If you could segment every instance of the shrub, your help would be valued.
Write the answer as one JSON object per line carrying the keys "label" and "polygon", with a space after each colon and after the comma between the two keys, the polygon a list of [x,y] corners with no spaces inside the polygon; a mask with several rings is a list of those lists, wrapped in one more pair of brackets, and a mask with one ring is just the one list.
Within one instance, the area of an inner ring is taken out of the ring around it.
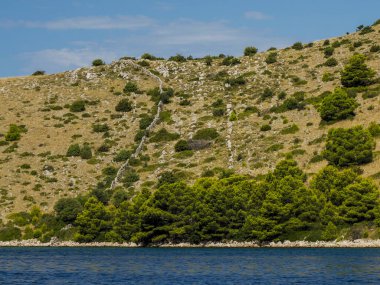
{"label": "shrub", "polygon": [[120,150],[114,158],[113,160],[116,162],[120,162],[127,161],[131,156],[131,152],[130,150],[122,149],[124,150]]}
{"label": "shrub", "polygon": [[70,145],[67,151],[66,156],[69,157],[80,156],[81,150],[80,146],[78,145],[80,144],[74,144]]}
{"label": "shrub", "polygon": [[297,42],[293,44],[292,47],[293,49],[298,50],[302,50],[303,48],[303,44],[301,42]]}
{"label": "shrub", "polygon": [[124,98],[125,99],[121,99],[115,107],[115,110],[118,112],[128,112],[132,110],[132,105],[128,99]]}
{"label": "shrub", "polygon": [[92,61],[92,66],[100,66],[105,64],[105,62],[101,59],[96,59]]}
{"label": "shrub", "polygon": [[19,126],[15,125],[16,124],[11,124],[9,127],[9,129],[5,136],[5,140],[8,141],[16,141],[20,139],[21,137],[21,133],[22,131]]}
{"label": "shrub", "polygon": [[94,124],[92,127],[94,132],[100,133],[102,132],[106,132],[110,130],[109,126],[106,124]]}
{"label": "shrub", "polygon": [[228,56],[223,59],[221,64],[227,66],[233,66],[241,63],[239,59],[232,56]]}
{"label": "shrub", "polygon": [[361,35],[367,34],[375,31],[372,27],[368,26],[366,26],[362,28],[359,33]]}
{"label": "shrub", "polygon": [[343,86],[347,87],[351,87],[366,86],[372,84],[374,75],[375,77],[375,72],[371,69],[365,64],[366,57],[360,54],[356,54],[350,58],[349,63],[346,65],[341,73],[341,82]]}
{"label": "shrub", "polygon": [[246,84],[246,80],[242,77],[240,76],[236,78],[229,78],[225,80],[225,83],[230,85],[232,87],[236,86],[240,86]]}
{"label": "shrub", "polygon": [[368,128],[368,131],[371,133],[372,137],[379,137],[380,135],[380,125],[374,122],[371,122]]}
{"label": "shrub", "polygon": [[334,51],[334,48],[330,46],[328,48],[327,46],[324,50],[324,53],[325,57],[329,57],[333,55]]}
{"label": "shrub", "polygon": [[92,158],[92,152],[91,148],[88,144],[84,144],[80,151],[80,157],[83,159],[88,159]]}
{"label": "shrub", "polygon": [[378,45],[373,45],[372,47],[371,45],[370,52],[376,52],[380,51],[380,46]]}
{"label": "shrub", "polygon": [[187,61],[185,57],[183,55],[179,54],[178,54],[174,56],[172,56],[167,60],[171,61],[180,62],[185,62]]}
{"label": "shrub", "polygon": [[123,90],[126,93],[136,92],[138,91],[138,87],[136,83],[129,81],[131,82],[127,82]]}
{"label": "shrub", "polygon": [[295,124],[292,125],[282,130],[281,131],[280,133],[284,135],[287,134],[294,134],[299,131],[299,127]]}
{"label": "shrub", "polygon": [[272,98],[274,96],[274,92],[269,88],[266,88],[260,96],[260,99],[263,101],[269,98]]}
{"label": "shrub", "polygon": [[0,241],[8,241],[17,240],[21,239],[21,231],[19,228],[12,226],[5,226],[7,227],[0,228]]}
{"label": "shrub", "polygon": [[54,206],[54,209],[58,218],[66,223],[70,223],[74,222],[78,215],[82,210],[82,206],[78,200],[79,199],[71,198],[62,198],[58,200]]}
{"label": "shrub", "polygon": [[175,148],[174,146],[176,152],[180,152],[188,150],[192,150],[191,149],[189,145],[188,141],[184,140],[180,140],[175,144]]}
{"label": "shrub", "polygon": [[151,137],[150,141],[153,142],[159,142],[172,141],[177,139],[181,136],[177,133],[172,133],[168,132],[165,128],[162,128]]}
{"label": "shrub", "polygon": [[322,81],[325,82],[331,81],[335,79],[333,74],[329,73],[330,72],[325,72],[322,77]]}
{"label": "shrub", "polygon": [[210,56],[206,56],[204,57],[204,61],[206,65],[207,66],[211,66],[213,61],[213,58]]}
{"label": "shrub", "polygon": [[141,130],[145,130],[152,122],[154,118],[149,116],[149,115],[144,114],[144,116],[142,116],[139,122],[139,127]]}
{"label": "shrub", "polygon": [[197,131],[193,137],[194,140],[212,140],[216,139],[219,135],[215,128],[206,128],[205,129],[201,129]]}
{"label": "shrub", "polygon": [[73,112],[81,112],[85,111],[85,102],[82,100],[76,100],[78,101],[74,101],[70,106],[70,111]]}
{"label": "shrub", "polygon": [[213,116],[218,117],[224,116],[225,112],[225,109],[223,108],[217,108],[213,109]]}
{"label": "shrub", "polygon": [[331,57],[329,58],[328,58],[324,64],[324,65],[329,67],[333,67],[338,65],[338,62],[335,58]]}
{"label": "shrub", "polygon": [[35,71],[32,75],[33,76],[38,76],[45,75],[45,71],[39,70]]}
{"label": "shrub", "polygon": [[177,182],[179,179],[178,175],[177,175],[172,171],[166,171],[162,173],[161,174],[159,178],[157,187],[158,186],[159,187],[165,184],[171,184]]}
{"label": "shrub", "polygon": [[322,153],[324,157],[330,164],[341,167],[364,164],[373,161],[373,150],[375,146],[375,143],[369,131],[360,126],[347,129],[342,128],[330,129],[328,133],[325,150]]}
{"label": "shrub", "polygon": [[329,121],[342,120],[355,115],[354,111],[358,106],[358,104],[354,98],[349,97],[345,90],[340,88],[336,88],[334,93],[329,94],[322,100],[321,105],[318,110],[323,121]]}
{"label": "shrub", "polygon": [[152,60],[157,60],[157,56],[156,58],[155,56],[148,53],[144,53],[141,57],[141,59]]}
{"label": "shrub", "polygon": [[256,47],[252,46],[248,47],[247,46],[244,50],[244,56],[251,56],[255,55],[258,51],[258,49]]}
{"label": "shrub", "polygon": [[260,128],[260,131],[264,131],[263,132],[271,130],[271,126],[267,124],[266,124],[264,126],[263,124]]}
{"label": "shrub", "polygon": [[272,52],[270,53],[269,53],[265,60],[266,63],[268,64],[272,64],[276,62],[277,62],[277,54],[278,56],[277,52]]}

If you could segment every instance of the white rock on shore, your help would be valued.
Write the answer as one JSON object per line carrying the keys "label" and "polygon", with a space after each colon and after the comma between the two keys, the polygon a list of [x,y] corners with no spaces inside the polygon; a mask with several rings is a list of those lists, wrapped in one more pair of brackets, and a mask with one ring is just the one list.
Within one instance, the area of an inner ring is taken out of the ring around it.
{"label": "white rock on shore", "polygon": [[[239,242],[235,241],[225,242],[211,242],[199,244],[183,243],[174,244],[170,243],[153,245],[153,247],[172,248],[261,248],[336,248],[380,248],[380,240],[359,239],[351,241],[346,240],[342,241],[327,241],[329,242],[321,241],[312,242],[304,241],[295,241],[273,242],[264,245],[260,245],[256,242]],[[0,242],[0,247],[122,247],[131,248],[142,247],[141,245],[134,243],[97,242],[85,243],[81,243],[70,241],[59,241],[53,238],[50,242],[43,243],[35,239],[18,241],[12,241]]]}

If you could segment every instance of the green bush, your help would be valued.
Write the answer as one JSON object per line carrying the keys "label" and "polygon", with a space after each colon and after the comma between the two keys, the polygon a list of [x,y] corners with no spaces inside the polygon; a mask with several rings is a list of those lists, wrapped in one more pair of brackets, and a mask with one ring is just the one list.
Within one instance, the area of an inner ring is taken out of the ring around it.
{"label": "green bush", "polygon": [[20,240],[21,238],[21,231],[19,228],[12,226],[5,226],[7,227],[0,228],[0,241],[5,241]]}
{"label": "green bush", "polygon": [[130,93],[134,92],[134,93],[138,92],[138,87],[136,83],[134,82],[127,82],[123,90],[126,93]]}
{"label": "green bush", "polygon": [[92,152],[91,148],[88,144],[84,144],[80,151],[80,157],[83,159],[88,159],[92,158]]}
{"label": "green bush", "polygon": [[96,59],[92,61],[92,66],[100,66],[105,64],[105,62],[101,59]]}
{"label": "green bush", "polygon": [[350,58],[349,63],[346,65],[341,73],[341,82],[343,86],[348,87],[352,87],[365,86],[369,85],[373,83],[373,79],[376,73],[365,64],[366,57],[360,54],[356,54]]}
{"label": "green bush", "polygon": [[213,112],[213,116],[218,117],[224,116],[225,112],[225,109],[223,108],[215,108],[214,110],[213,108],[212,114]]}
{"label": "green bush", "polygon": [[244,50],[244,56],[254,56],[258,51],[258,49],[257,48],[253,46],[248,46],[250,47],[246,47]]}
{"label": "green bush", "polygon": [[325,61],[324,65],[328,67],[333,67],[338,65],[338,61],[335,58],[331,57],[329,58]]}
{"label": "green bush", "polygon": [[242,77],[240,76],[236,78],[229,78],[225,80],[225,83],[230,85],[231,87],[244,85],[246,84],[246,80]]}
{"label": "green bush", "polygon": [[227,66],[233,66],[241,63],[239,59],[232,56],[228,56],[223,59],[221,64]]}
{"label": "green bush", "polygon": [[299,127],[295,124],[292,125],[282,130],[281,131],[280,133],[285,135],[286,134],[294,134],[299,131]]}
{"label": "green bush", "polygon": [[156,58],[155,56],[148,53],[144,53],[141,57],[141,59],[152,60],[157,60],[157,56]]}
{"label": "green bush", "polygon": [[169,61],[182,62],[186,62],[187,60],[183,55],[179,54],[177,54],[177,55],[169,57],[168,61],[169,59]]}
{"label": "green bush", "polygon": [[74,101],[70,106],[70,111],[73,112],[81,112],[85,111],[85,102],[82,100],[76,100],[78,101]]}
{"label": "green bush", "polygon": [[265,60],[266,63],[268,64],[272,64],[276,62],[277,62],[277,56],[278,56],[277,52],[272,52],[268,54]]}
{"label": "green bush", "polygon": [[373,53],[378,52],[380,51],[380,46],[378,45],[373,45],[372,47],[371,45],[370,52],[375,52]]}
{"label": "green bush", "polygon": [[371,122],[368,128],[368,130],[371,134],[373,138],[378,137],[380,136],[380,125],[374,122]]}
{"label": "green bush", "polygon": [[172,141],[177,139],[181,136],[177,133],[172,133],[168,132],[165,128],[162,128],[151,137],[150,141],[153,142],[159,142]]}
{"label": "green bush", "polygon": [[333,55],[334,51],[334,48],[330,46],[328,48],[327,46],[324,50],[324,53],[325,57],[329,57]]}
{"label": "green bush", "polygon": [[260,96],[260,100],[264,101],[265,100],[273,97],[274,96],[274,92],[269,88],[265,88],[263,92]]}
{"label": "green bush", "polygon": [[113,160],[116,162],[121,162],[126,161],[130,158],[132,153],[131,152],[130,150],[122,149],[124,150],[120,150],[114,158]]}
{"label": "green bush", "polygon": [[39,70],[35,71],[32,75],[33,76],[38,76],[45,75],[45,71],[41,70]]}
{"label": "green bush", "polygon": [[302,50],[303,48],[303,44],[301,42],[297,42],[293,44],[292,47],[293,49],[298,50]]}
{"label": "green bush", "polygon": [[8,141],[15,141],[20,140],[21,136],[22,129],[20,129],[20,127],[14,124],[11,124],[9,127],[9,129],[5,136],[5,140]]}
{"label": "green bush", "polygon": [[73,144],[71,145],[70,145],[67,151],[66,155],[67,157],[71,157],[80,156],[81,150],[80,146],[78,145],[80,144]]}
{"label": "green bush", "polygon": [[149,116],[150,115],[144,114],[141,118],[139,122],[139,127],[141,130],[145,130],[152,122],[154,118]]}
{"label": "green bush", "polygon": [[323,121],[331,121],[342,120],[351,117],[355,115],[354,111],[359,105],[354,98],[349,97],[345,90],[340,88],[336,88],[334,92],[324,97],[318,110]]}
{"label": "green bush", "polygon": [[106,124],[94,124],[92,127],[94,132],[99,133],[106,132],[110,130],[109,126]]}
{"label": "green bush", "polygon": [[78,199],[74,198],[62,198],[58,200],[54,206],[54,209],[56,213],[57,218],[65,222],[66,223],[70,223],[74,222],[78,215],[82,210],[82,206]]}
{"label": "green bush", "polygon": [[373,150],[375,146],[375,143],[369,131],[360,126],[352,128],[344,129],[345,128],[330,129],[327,137],[325,150],[322,153],[325,159],[331,164],[339,167],[343,167],[355,165],[359,165],[371,162],[373,159]]}
{"label": "green bush", "polygon": [[128,112],[132,110],[132,105],[128,99],[124,98],[125,99],[121,99],[115,107],[115,110],[118,112]]}
{"label": "green bush", "polygon": [[261,131],[265,132],[271,130],[271,126],[267,124],[264,124],[266,125],[262,125],[260,128],[260,132]]}
{"label": "green bush", "polygon": [[219,135],[215,128],[205,128],[203,129],[201,129],[196,132],[193,137],[194,140],[212,140],[216,139]]}
{"label": "green bush", "polygon": [[184,140],[179,140],[175,145],[174,147],[176,152],[180,152],[188,150],[192,150],[191,149],[189,145],[188,141]]}

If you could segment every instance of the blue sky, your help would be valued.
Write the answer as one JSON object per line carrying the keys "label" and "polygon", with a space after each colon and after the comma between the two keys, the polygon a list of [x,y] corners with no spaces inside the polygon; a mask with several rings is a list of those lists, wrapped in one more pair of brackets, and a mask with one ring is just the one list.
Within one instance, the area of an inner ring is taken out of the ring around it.
{"label": "blue sky", "polygon": [[0,36],[2,40],[0,46],[0,77],[24,75],[29,74],[36,70],[43,70],[52,73],[89,65],[94,58],[102,58],[107,62],[125,56],[139,56],[146,52],[165,57],[179,53],[197,57],[209,54],[214,55],[221,53],[241,56],[244,47],[252,45],[264,50],[272,46],[285,47],[297,41],[307,42],[340,35],[354,31],[359,24],[370,25],[380,17],[380,0],[236,0],[232,1],[212,0],[138,0],[2,0],[0,12]]}

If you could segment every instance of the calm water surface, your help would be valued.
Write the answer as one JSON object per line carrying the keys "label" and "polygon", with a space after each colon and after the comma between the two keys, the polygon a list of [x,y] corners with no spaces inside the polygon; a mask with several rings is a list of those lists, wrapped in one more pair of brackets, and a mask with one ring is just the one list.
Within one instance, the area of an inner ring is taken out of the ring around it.
{"label": "calm water surface", "polygon": [[0,284],[161,284],[339,284],[380,284],[380,249],[170,249],[148,248],[131,249],[123,248],[0,248]]}

